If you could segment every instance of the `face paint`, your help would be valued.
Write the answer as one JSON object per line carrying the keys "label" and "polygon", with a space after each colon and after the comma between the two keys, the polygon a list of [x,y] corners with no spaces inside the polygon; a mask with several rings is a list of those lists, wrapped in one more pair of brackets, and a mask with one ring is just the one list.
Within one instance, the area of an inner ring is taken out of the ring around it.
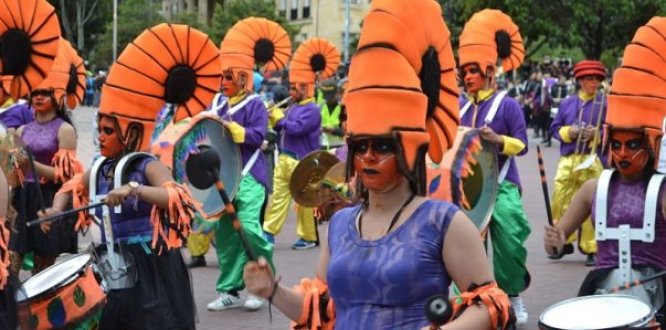
{"label": "face paint", "polygon": [[100,150],[101,155],[108,158],[112,158],[117,156],[121,154],[123,150],[124,146],[121,141],[120,137],[117,133],[116,128],[115,121],[111,118],[105,116],[101,116],[98,123],[98,127]]}
{"label": "face paint", "polygon": [[399,183],[402,175],[399,169],[398,162],[396,155],[396,147],[395,142],[391,139],[361,139],[354,142],[354,167],[357,174],[365,187],[372,191],[381,192],[389,191]]}
{"label": "face paint", "polygon": [[54,97],[54,93],[52,89],[34,89],[30,94],[31,101],[31,105],[34,110],[38,112],[46,112],[51,111],[55,109]]}
{"label": "face paint", "polygon": [[242,89],[242,86],[235,81],[234,76],[234,72],[230,70],[223,71],[223,78],[221,86],[222,86],[222,91],[225,96],[230,97],[237,95]]}
{"label": "face paint", "polygon": [[476,94],[480,90],[484,88],[486,84],[486,80],[480,69],[478,65],[474,64],[470,64],[463,67],[462,71],[462,75],[465,85],[467,92],[471,94]]}
{"label": "face paint", "polygon": [[297,102],[298,102],[304,99],[304,94],[301,88],[302,88],[300,84],[293,83],[295,84],[290,84],[289,94],[291,98],[292,101]]}
{"label": "face paint", "polygon": [[645,144],[644,136],[642,133],[629,131],[615,131],[611,133],[611,154],[613,162],[622,175],[630,177],[639,174],[645,167],[649,159],[649,154]]}
{"label": "face paint", "polygon": [[579,79],[579,82],[581,86],[581,90],[587,94],[590,95],[594,94],[598,89],[599,86],[601,82],[601,78],[598,76],[584,76]]}

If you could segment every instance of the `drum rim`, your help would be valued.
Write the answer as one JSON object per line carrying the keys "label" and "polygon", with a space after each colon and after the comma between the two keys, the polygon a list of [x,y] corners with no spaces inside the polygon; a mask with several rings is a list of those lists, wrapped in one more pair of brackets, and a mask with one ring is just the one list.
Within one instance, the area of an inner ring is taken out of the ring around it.
{"label": "drum rim", "polygon": [[[93,263],[94,259],[92,254],[87,252],[82,252],[84,253],[73,254],[65,258],[58,263],[55,263],[43,270],[39,273],[34,275],[22,282],[16,292],[16,300],[17,304],[23,304],[38,300],[47,296],[72,283],[76,278],[80,277],[79,273],[88,267]],[[41,292],[33,296],[29,297],[26,296],[23,300],[19,300],[19,295],[22,291],[23,286],[31,279],[39,274],[56,267],[56,266],[75,258],[79,257],[84,255],[88,255],[88,260],[82,267],[78,269],[71,275],[51,287],[47,288]]]}
{"label": "drum rim", "polygon": [[599,298],[604,297],[609,297],[628,298],[632,300],[638,301],[648,306],[650,310],[649,314],[641,318],[634,321],[633,324],[626,324],[614,326],[607,328],[597,328],[592,330],[614,330],[625,329],[632,326],[641,324],[654,318],[656,312],[653,306],[646,304],[639,299],[633,296],[624,294],[605,294],[603,295],[593,295],[576,297],[568,299],[561,301],[549,306],[541,312],[538,322],[538,328],[545,330],[572,330],[570,329],[560,328],[543,323],[543,319],[546,312],[564,304],[564,303],[582,300],[594,299],[595,297]]}

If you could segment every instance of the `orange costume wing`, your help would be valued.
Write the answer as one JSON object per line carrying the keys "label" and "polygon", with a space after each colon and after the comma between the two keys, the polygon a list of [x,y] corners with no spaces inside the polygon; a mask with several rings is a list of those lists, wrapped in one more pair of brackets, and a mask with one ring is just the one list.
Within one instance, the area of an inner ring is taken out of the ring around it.
{"label": "orange costume wing", "polygon": [[519,32],[519,28],[508,15],[498,10],[490,9],[486,9],[479,12],[475,13],[465,25],[460,38],[460,44],[458,52],[460,61],[460,68],[467,64],[476,63],[480,65],[483,71],[488,66],[495,67],[500,59],[503,71],[507,72],[517,68],[523,63],[525,51],[522,38]]}
{"label": "orange costume wing", "polygon": [[66,88],[65,104],[69,109],[73,109],[83,102],[86,88],[86,69],[84,65],[84,61],[78,54],[74,48],[70,45],[69,49],[71,61],[69,81]]}
{"label": "orange costume wing", "polygon": [[41,82],[48,74],[58,53],[59,40],[61,31],[58,19],[54,8],[45,0],[0,0],[0,104],[10,96],[15,99],[25,96]]}
{"label": "orange costume wing", "polygon": [[[85,69],[81,60],[77,55],[71,44],[63,38],[60,38],[58,54],[47,76],[35,89],[53,88],[57,102],[62,106],[66,103],[69,109],[74,109],[82,99],[85,88]],[[78,68],[77,61],[80,61]],[[82,73],[78,72],[82,69]]]}
{"label": "orange costume wing", "polygon": [[[254,17],[249,17],[238,22],[230,29],[221,43],[220,49],[223,55],[230,55],[235,54],[246,57],[254,63],[258,64],[264,67],[265,71],[273,71],[283,69],[291,56],[291,42],[289,36],[284,28],[277,23],[264,18]],[[242,69],[248,69],[245,65]]]}
{"label": "orange costume wing", "polygon": [[207,35],[189,26],[164,23],[146,30],[129,44],[112,67],[103,89],[99,113],[116,117],[120,125],[121,133],[126,135],[128,126],[133,122],[144,124],[144,133],[139,150],[147,150],[157,115],[166,102],[175,106],[174,121],[197,115],[210,104],[220,85],[221,81],[219,51]]}
{"label": "orange costume wing", "polygon": [[[436,162],[441,161],[444,152],[453,144],[459,120],[458,98],[459,92],[456,82],[454,58],[450,42],[450,33],[442,17],[441,8],[435,1],[385,1],[373,1],[370,12],[364,20],[357,54],[352,60],[344,102],[348,110],[348,130],[351,138],[366,136],[391,136],[398,140],[402,154],[399,158],[404,171],[411,180],[418,183],[419,193],[425,193],[425,151]],[[376,120],[380,115],[383,120]]]}
{"label": "orange costume wing", "polygon": [[[654,17],[646,25],[639,28],[630,44],[625,48],[622,65],[614,73],[613,82],[608,100],[608,106],[606,122],[610,128],[644,129],[647,135],[650,146],[659,161],[654,165],[658,166],[666,156],[666,151],[661,148],[666,112],[666,49],[666,17]],[[660,168],[660,172],[666,172],[666,168]]]}

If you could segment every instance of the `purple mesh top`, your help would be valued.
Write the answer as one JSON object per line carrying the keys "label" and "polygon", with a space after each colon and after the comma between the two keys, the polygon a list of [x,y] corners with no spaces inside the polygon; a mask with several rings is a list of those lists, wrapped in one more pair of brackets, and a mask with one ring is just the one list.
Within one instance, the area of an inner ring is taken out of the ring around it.
{"label": "purple mesh top", "polygon": [[[641,180],[629,182],[620,180],[619,175],[614,175],[611,181],[609,190],[607,228],[616,228],[621,224],[628,224],[633,228],[642,228],[648,180]],[[631,241],[632,266],[651,265],[666,270],[666,224],[666,220],[661,212],[663,195],[666,189],[666,184],[660,190],[655,222],[655,239],[653,243],[648,243],[637,241]],[[597,241],[598,252],[596,268],[618,268],[618,240],[613,240]],[[596,193],[592,205],[592,219],[595,220]]]}
{"label": "purple mesh top", "polygon": [[[50,165],[52,162],[53,157],[59,148],[58,134],[60,127],[65,121],[57,116],[53,119],[44,123],[40,123],[35,120],[25,125],[23,129],[21,137],[23,141],[33,154],[36,161],[43,164]],[[26,179],[32,178],[32,174],[26,176]]]}
{"label": "purple mesh top", "polygon": [[341,210],[334,215],[329,224],[328,232],[330,255],[327,279],[331,295],[336,305],[336,329],[416,329],[429,325],[425,315],[425,304],[427,299],[434,294],[448,295],[448,288],[451,282],[442,259],[443,240],[451,220],[458,208],[447,202],[427,200],[404,223],[383,238],[372,241],[363,240],[358,234],[356,221],[361,205]]}

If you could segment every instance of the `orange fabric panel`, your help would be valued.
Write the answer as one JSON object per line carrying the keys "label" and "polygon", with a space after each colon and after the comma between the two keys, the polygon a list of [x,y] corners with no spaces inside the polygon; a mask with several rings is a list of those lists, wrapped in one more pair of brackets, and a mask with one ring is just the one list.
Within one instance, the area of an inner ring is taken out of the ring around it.
{"label": "orange fabric panel", "polygon": [[632,128],[649,127],[661,130],[661,126],[666,110],[666,99],[662,98],[630,96],[620,96],[611,94],[608,98],[608,111],[606,119],[606,123],[610,125],[614,128]]}
{"label": "orange fabric panel", "polygon": [[[41,82],[37,88],[53,88],[55,93],[56,99],[60,105],[66,104],[69,109],[73,109],[82,101],[85,91],[85,69],[83,66],[83,60],[78,55],[71,44],[68,41],[61,37],[57,56],[46,78]],[[67,87],[70,79],[77,79],[77,86],[74,93],[67,94]],[[76,76],[72,78],[72,67],[75,67]]]}
{"label": "orange fabric panel", "polygon": [[422,146],[428,145],[429,141],[429,134],[426,132],[399,130],[397,133],[399,141],[403,150],[403,155],[407,166],[407,170],[411,173],[413,173],[415,169],[415,163],[417,159],[418,151]]}
{"label": "orange fabric panel", "polygon": [[355,115],[348,116],[347,127],[348,133],[353,136],[371,135],[388,136],[392,131],[404,128],[425,130],[425,120],[427,99],[421,92],[398,89],[369,88],[348,93],[345,99],[347,110]]}

